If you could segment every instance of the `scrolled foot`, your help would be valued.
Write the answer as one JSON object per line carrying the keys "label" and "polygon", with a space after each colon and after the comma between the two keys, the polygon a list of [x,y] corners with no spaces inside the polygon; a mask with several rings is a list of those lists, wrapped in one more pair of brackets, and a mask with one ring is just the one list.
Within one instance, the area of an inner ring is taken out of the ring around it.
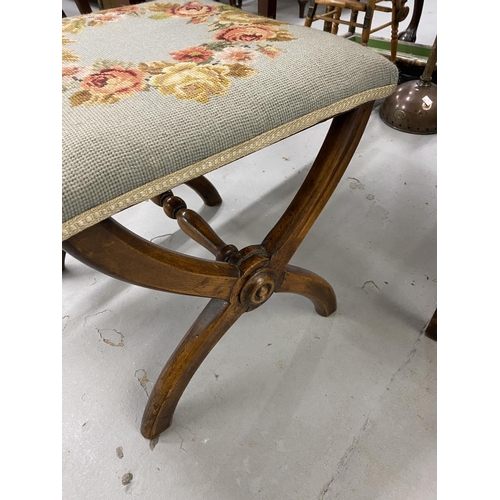
{"label": "scrolled foot", "polygon": [[327,317],[337,310],[337,303],[336,296],[330,284],[318,275],[305,269],[287,264],[284,274],[284,278],[277,292],[286,293],[295,293],[306,297],[313,302],[316,311],[319,315]]}
{"label": "scrolled foot", "polygon": [[402,41],[413,43],[416,41],[416,29],[408,29],[400,33],[398,39]]}

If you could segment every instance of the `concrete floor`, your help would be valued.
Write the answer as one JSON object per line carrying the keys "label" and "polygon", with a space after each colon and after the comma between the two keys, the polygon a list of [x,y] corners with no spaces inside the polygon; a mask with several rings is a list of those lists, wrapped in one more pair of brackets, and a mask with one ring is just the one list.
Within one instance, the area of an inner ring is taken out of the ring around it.
{"label": "concrete floor", "polygon": [[[62,482],[64,500],[135,498],[181,500],[244,500],[248,499],[297,500],[424,500],[436,498],[436,344],[422,334],[436,307],[436,162],[437,136],[410,135],[391,129],[381,122],[376,106],[354,159],[331,199],[292,261],[321,275],[333,285],[338,299],[338,311],[327,319],[317,315],[308,300],[295,295],[275,295],[261,308],[242,317],[218,344],[195,375],[179,403],[172,426],[154,443],[144,439],[138,430],[148,395],[166,360],[207,301],[136,288],[100,274],[68,256],[63,279],[63,351]],[[329,125],[324,123],[208,175],[225,200],[221,208],[205,208],[193,192],[182,186],[175,191],[199,211],[226,241],[241,247],[260,241],[286,207],[312,163]],[[148,239],[172,249],[208,258],[208,254],[187,239],[156,205],[148,202],[122,212],[115,218]],[[436,33],[436,0],[426,0],[417,42],[431,45]],[[295,0],[279,0],[278,18],[301,25]],[[246,10],[256,10],[256,1],[243,3]],[[71,16],[71,0],[63,0],[63,6]],[[133,478],[125,486],[121,480],[129,472]]]}

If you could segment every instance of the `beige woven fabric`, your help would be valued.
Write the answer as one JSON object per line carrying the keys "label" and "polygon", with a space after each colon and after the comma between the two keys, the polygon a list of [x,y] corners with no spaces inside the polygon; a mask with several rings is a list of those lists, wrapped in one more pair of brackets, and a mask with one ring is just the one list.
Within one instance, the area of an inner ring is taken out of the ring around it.
{"label": "beige woven fabric", "polygon": [[63,240],[122,210],[193,178],[211,171],[362,103],[391,95],[397,82],[397,68],[372,50],[328,33],[255,16],[216,2],[204,1],[182,3],[152,2],[63,20],[63,167],[62,174]]}

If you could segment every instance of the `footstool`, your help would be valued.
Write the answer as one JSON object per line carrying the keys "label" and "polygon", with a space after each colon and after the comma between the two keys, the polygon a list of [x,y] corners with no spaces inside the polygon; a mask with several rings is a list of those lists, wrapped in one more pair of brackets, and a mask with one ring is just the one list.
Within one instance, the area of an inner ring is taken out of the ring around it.
{"label": "footstool", "polygon": [[[337,186],[361,138],[374,102],[393,93],[399,76],[394,64],[370,49],[331,34],[254,15],[224,4],[206,0],[183,3],[151,2],[62,19],[62,150],[62,220],[63,268],[65,252],[106,275],[147,288],[211,299],[171,356],[152,390],[143,418],[141,432],[147,438],[154,438],[170,426],[178,402],[194,373],[218,341],[243,313],[255,310],[277,292],[297,293],[311,300],[318,314],[328,316],[337,309],[333,288],[320,276],[289,263],[292,257]],[[204,220],[171,191],[177,185],[188,184],[211,206],[222,203],[217,190],[203,175],[332,117],[331,126],[317,157],[300,189],[278,222],[260,243],[241,248],[221,240]],[[145,240],[116,222],[111,216],[145,200],[154,200],[170,218],[176,219],[181,229],[215,255],[214,261],[177,253]]]}

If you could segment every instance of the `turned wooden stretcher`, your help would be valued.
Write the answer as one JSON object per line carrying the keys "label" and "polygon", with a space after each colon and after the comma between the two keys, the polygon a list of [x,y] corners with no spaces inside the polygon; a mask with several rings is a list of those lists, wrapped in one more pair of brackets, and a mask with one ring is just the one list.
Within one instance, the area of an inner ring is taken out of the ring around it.
{"label": "turned wooden stretcher", "polygon": [[[192,376],[214,346],[243,313],[255,310],[277,293],[297,293],[311,300],[317,313],[326,317],[336,310],[336,296],[331,286],[320,276],[290,264],[291,259],[341,179],[362,136],[375,100],[391,94],[397,82],[397,70],[389,61],[368,49],[330,34],[251,15],[211,1],[175,4],[156,2],[63,20],[63,39],[70,55],[63,61],[63,266],[65,251],[96,270],[132,284],[163,291],[211,299],[168,360],[151,393],[140,428],[145,438],[154,438],[170,426],[176,406]],[[208,224],[171,190],[185,183],[198,193],[208,206],[222,203],[216,188],[202,175],[331,117],[332,123],[318,155],[300,189],[280,219],[261,242],[243,248],[221,240]],[[131,205],[152,199],[184,232],[214,255],[214,261],[184,255],[150,243],[113,220],[111,216]],[[121,37],[144,41],[135,52]],[[321,49],[331,57],[317,56],[311,48]]]}

